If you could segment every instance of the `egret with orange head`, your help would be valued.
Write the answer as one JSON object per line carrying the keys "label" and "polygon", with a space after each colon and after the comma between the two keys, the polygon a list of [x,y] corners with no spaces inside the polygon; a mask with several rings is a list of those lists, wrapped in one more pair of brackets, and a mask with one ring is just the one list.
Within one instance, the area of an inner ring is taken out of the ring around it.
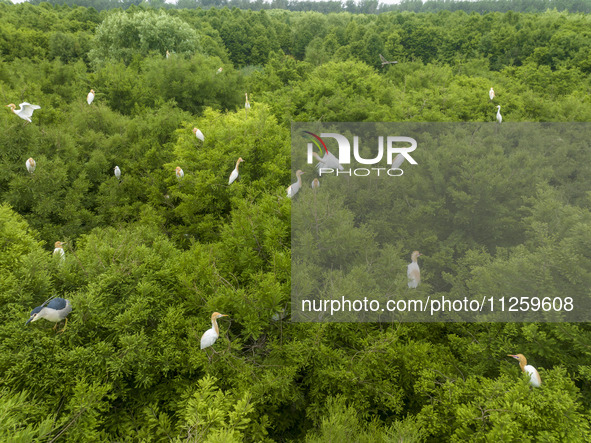
{"label": "egret with orange head", "polygon": [[219,337],[219,328],[217,323],[217,319],[223,317],[228,316],[217,312],[214,312],[211,317],[211,321],[212,325],[211,329],[208,330],[202,335],[200,345],[202,349],[212,346]]}
{"label": "egret with orange head", "polygon": [[229,178],[229,185],[231,184],[238,178],[239,174],[239,165],[241,162],[245,162],[244,161],[241,157],[237,160],[235,168],[232,172]]}

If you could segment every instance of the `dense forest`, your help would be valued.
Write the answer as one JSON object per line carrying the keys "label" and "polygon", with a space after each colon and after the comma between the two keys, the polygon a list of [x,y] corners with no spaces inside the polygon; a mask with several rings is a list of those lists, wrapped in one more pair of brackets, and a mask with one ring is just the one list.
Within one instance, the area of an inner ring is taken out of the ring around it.
{"label": "dense forest", "polygon": [[[182,9],[211,8],[233,8],[248,9],[256,11],[275,9],[283,9],[291,11],[314,11],[324,13],[336,13],[344,11],[357,14],[377,14],[390,11],[435,12],[444,10],[485,13],[490,12],[543,12],[549,9],[563,11],[587,13],[591,12],[591,0],[482,0],[478,1],[462,0],[403,0],[398,3],[383,3],[378,0],[348,0],[344,1],[330,0],[273,0],[269,1],[259,0],[178,0],[168,3],[163,0],[49,0],[49,4],[92,7],[100,11],[105,9],[120,8],[127,9],[133,5],[157,8],[178,8]],[[32,4],[38,5],[45,0],[27,0]],[[0,2],[11,0],[0,0]]]}
{"label": "dense forest", "polygon": [[[0,2],[0,206],[0,441],[382,442],[505,441],[584,442],[591,440],[591,327],[585,322],[311,323],[291,320],[291,223],[320,204],[324,223],[315,225],[317,237],[309,237],[309,263],[335,250],[334,271],[346,272],[350,257],[341,252],[357,244],[403,291],[412,250],[419,249],[422,278],[417,294],[591,296],[591,156],[585,124],[566,126],[565,135],[535,147],[544,133],[528,135],[529,144],[503,144],[517,122],[591,122],[591,35],[588,15],[554,11],[539,13],[391,12],[364,14],[186,8],[154,9],[131,5],[127,10]],[[481,144],[461,143],[448,149],[416,151],[421,173],[407,173],[391,199],[359,187],[360,196],[384,207],[383,218],[366,217],[326,179],[315,192],[310,187],[315,167],[308,166],[301,191],[290,200],[285,189],[297,179],[291,167],[290,128],[293,122],[478,122],[494,130]],[[52,297],[68,298],[73,306],[66,329],[59,334],[46,319],[25,325],[32,309]],[[199,349],[214,310],[228,316],[219,319],[220,337],[211,348]],[[542,387],[534,388],[511,355],[521,353],[540,372]],[[26,122],[3,105],[24,102],[40,106]],[[244,158],[237,181],[227,184],[238,158]],[[51,254],[57,241],[65,242],[63,259]],[[496,105],[502,105],[503,123],[495,125]],[[37,162],[33,174],[25,166],[29,157]],[[347,278],[350,291],[362,273]],[[323,277],[310,265],[310,280]],[[399,64],[382,66],[380,55]],[[92,105],[86,102],[90,89],[96,94]],[[307,285],[300,272],[296,284]],[[202,142],[191,129],[202,131]]]}

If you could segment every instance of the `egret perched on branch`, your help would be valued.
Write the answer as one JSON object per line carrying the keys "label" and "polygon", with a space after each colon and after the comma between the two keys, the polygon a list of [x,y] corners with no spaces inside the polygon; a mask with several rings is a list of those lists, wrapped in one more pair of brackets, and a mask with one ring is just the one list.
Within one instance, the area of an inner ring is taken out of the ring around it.
{"label": "egret perched on branch", "polygon": [[170,56],[170,54],[168,50],[166,50],[166,58],[167,60]]}
{"label": "egret perched on branch", "polygon": [[175,172],[176,170],[176,175],[178,179],[180,179],[184,177],[184,173],[182,169],[178,166],[177,165]]}
{"label": "egret perched on branch", "polygon": [[66,244],[66,242],[56,241],[55,246],[55,250],[54,248],[53,255],[55,257],[59,257],[63,262],[65,259],[65,253],[62,246]]}
{"label": "egret perched on branch", "polygon": [[324,168],[336,169],[343,170],[344,168],[339,162],[337,158],[331,153],[328,150],[322,158],[315,152],[313,152],[313,156],[320,162],[316,166],[317,169]]}
{"label": "egret perched on branch", "polygon": [[29,158],[26,162],[26,167],[29,173],[33,173],[34,172],[36,167],[36,163],[34,159],[33,158]]}
{"label": "egret perched on branch", "polygon": [[497,121],[499,124],[502,123],[502,116],[500,112],[501,106],[499,105],[497,105],[497,112],[496,117]]}
{"label": "egret perched on branch", "polygon": [[529,376],[530,380],[530,384],[534,387],[540,387],[542,383],[540,376],[537,370],[532,366],[527,364],[527,360],[523,354],[515,354],[517,355],[508,354],[508,356],[512,357],[518,360],[520,365],[521,370]]}
{"label": "egret perched on branch", "polygon": [[91,89],[87,96],[87,102],[89,106],[93,101],[95,97],[95,94],[93,89]]}
{"label": "egret perched on branch", "polygon": [[204,137],[203,133],[199,129],[195,127],[192,131],[195,135],[197,139],[202,140],[200,141],[204,142]]}
{"label": "egret perched on branch", "polygon": [[11,108],[12,112],[21,118],[31,123],[31,117],[34,111],[34,110],[41,109],[39,105],[34,105],[24,102],[19,105],[19,110],[16,110],[16,106],[12,103],[6,106]]}
{"label": "egret perched on branch", "polygon": [[417,259],[420,255],[419,251],[414,251],[411,256],[412,262],[408,265],[407,269],[408,285],[409,288],[415,288],[419,285],[420,281],[420,269],[418,264]]}
{"label": "egret perched on branch", "polygon": [[216,319],[227,316],[219,313],[218,312],[214,312],[211,317],[212,328],[208,330],[202,335],[201,340],[201,349],[204,349],[213,345],[219,336],[219,329]]}
{"label": "egret perched on branch", "polygon": [[299,169],[296,173],[297,181],[291,185],[287,188],[287,196],[288,198],[292,198],[298,192],[301,187],[301,175],[305,173],[300,170]]}
{"label": "egret perched on branch", "polygon": [[312,189],[318,189],[320,185],[318,178],[314,178],[311,184]]}
{"label": "egret perched on branch", "polygon": [[492,86],[489,92],[489,96],[491,101],[494,99],[495,95],[494,88],[493,90]]}
{"label": "egret perched on branch", "polygon": [[217,74],[222,73],[223,69],[223,67],[220,67],[219,69],[218,67]]}
{"label": "egret perched on branch", "polygon": [[44,302],[42,305],[35,308],[31,311],[30,318],[27,320],[26,325],[39,319],[44,318],[49,321],[55,322],[53,329],[55,330],[59,322],[65,319],[64,328],[60,332],[64,332],[67,325],[67,315],[72,311],[72,307],[68,299],[57,297]]}
{"label": "egret perched on branch", "polygon": [[239,165],[241,162],[245,162],[244,161],[241,157],[237,160],[235,168],[232,172],[229,178],[229,185],[231,184],[238,178],[239,174]]}
{"label": "egret perched on branch", "polygon": [[121,176],[121,171],[119,167],[117,166],[115,166],[114,169],[114,173],[115,177],[119,180]]}
{"label": "egret perched on branch", "polygon": [[248,110],[249,110],[251,106],[248,100],[248,96],[246,92],[245,94],[245,109],[246,115],[248,114]]}

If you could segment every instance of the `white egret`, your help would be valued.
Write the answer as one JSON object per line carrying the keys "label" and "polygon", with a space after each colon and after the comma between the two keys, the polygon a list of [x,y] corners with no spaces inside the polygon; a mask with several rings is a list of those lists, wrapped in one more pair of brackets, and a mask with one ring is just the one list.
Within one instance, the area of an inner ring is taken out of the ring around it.
{"label": "white egret", "polygon": [[391,166],[391,169],[398,169],[404,161],[405,158],[404,158],[403,154],[399,153],[394,159]]}
{"label": "white egret", "polygon": [[208,330],[202,335],[201,340],[201,349],[204,349],[213,345],[219,336],[219,328],[216,320],[219,318],[227,316],[228,315],[221,314],[217,312],[214,312],[211,317],[212,328]]}
{"label": "white egret", "polygon": [[248,96],[246,92],[245,94],[245,109],[246,115],[248,114],[248,110],[249,110],[251,106],[248,100]]}
{"label": "white egret", "polygon": [[232,172],[229,178],[229,185],[231,184],[238,178],[239,174],[239,165],[241,162],[245,162],[244,161],[241,157],[237,160],[235,169]]}
{"label": "white egret", "polygon": [[417,259],[420,255],[419,251],[414,251],[411,256],[412,262],[409,264],[407,269],[408,285],[409,288],[415,288],[419,285],[420,281],[420,269],[418,264]]}
{"label": "white egret", "polygon": [[497,105],[497,112],[496,117],[497,121],[499,124],[502,123],[502,116],[500,112],[501,106],[499,105]]}
{"label": "white egret", "polygon": [[217,74],[222,73],[223,69],[223,67],[220,67],[219,69],[218,67]]}
{"label": "white egret", "polygon": [[292,198],[298,192],[301,187],[301,175],[305,173],[300,170],[299,169],[296,173],[297,181],[291,185],[287,188],[287,194],[288,198]]}
{"label": "white egret", "polygon": [[311,184],[312,189],[318,189],[320,185],[318,178],[314,178]]}
{"label": "white egret", "polygon": [[167,49],[166,51],[166,59],[169,59],[170,55],[169,51]]}
{"label": "white egret", "polygon": [[39,105],[34,105],[24,102],[19,105],[19,110],[16,110],[16,106],[12,103],[6,106],[11,108],[12,112],[21,118],[31,123],[31,117],[34,111],[34,110],[41,109]]}
{"label": "white egret", "polygon": [[26,162],[26,167],[29,173],[33,173],[34,172],[36,167],[36,163],[34,159],[33,158],[29,158]]}
{"label": "white egret", "polygon": [[87,96],[87,102],[89,106],[93,101],[95,97],[95,94],[93,89],[91,89]]}
{"label": "white egret", "polygon": [[508,354],[508,356],[512,357],[518,360],[520,365],[521,370],[529,376],[530,380],[530,384],[534,387],[540,387],[542,383],[540,376],[537,370],[532,366],[527,364],[527,360],[523,354],[515,354],[517,355]]}
{"label": "white egret", "polygon": [[177,165],[175,172],[176,170],[176,175],[178,179],[180,179],[184,177],[184,173],[182,169],[178,166]]}
{"label": "white egret", "polygon": [[120,179],[121,175],[121,171],[119,167],[117,166],[115,166],[114,169],[114,174],[117,179]]}
{"label": "white egret", "polygon": [[63,249],[63,245],[67,243],[59,241],[56,241],[55,246],[55,250],[54,248],[53,255],[55,257],[59,257],[63,262],[65,259],[65,253]]}
{"label": "white egret", "polygon": [[331,153],[328,150],[325,155],[321,158],[316,152],[313,152],[313,156],[317,159],[319,163],[316,166],[317,169],[324,168],[336,169],[343,170],[344,168],[339,162],[337,158]]}
{"label": "white egret", "polygon": [[200,141],[204,142],[204,137],[203,133],[199,129],[195,127],[192,131],[195,135],[197,139],[202,140]]}
{"label": "white egret", "polygon": [[495,93],[493,88],[491,86],[490,92],[489,90],[489,94],[490,100],[493,100],[495,96]]}

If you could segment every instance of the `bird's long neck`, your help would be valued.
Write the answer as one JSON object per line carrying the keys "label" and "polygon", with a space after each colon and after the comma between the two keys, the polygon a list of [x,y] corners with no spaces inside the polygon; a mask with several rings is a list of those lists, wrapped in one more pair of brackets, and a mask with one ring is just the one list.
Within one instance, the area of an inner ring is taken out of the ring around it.
{"label": "bird's long neck", "polygon": [[212,321],[212,327],[217,335],[219,336],[219,328],[217,322],[215,318],[213,318]]}
{"label": "bird's long neck", "polygon": [[236,168],[235,166],[236,171],[238,171],[240,162],[240,161],[239,159],[236,163]]}
{"label": "bird's long neck", "polygon": [[520,367],[523,373],[524,371],[525,373],[525,366],[527,365],[527,361],[524,359],[520,359],[519,364],[520,362]]}
{"label": "bird's long neck", "polygon": [[300,186],[301,186],[301,175],[300,173],[297,177],[297,181]]}

